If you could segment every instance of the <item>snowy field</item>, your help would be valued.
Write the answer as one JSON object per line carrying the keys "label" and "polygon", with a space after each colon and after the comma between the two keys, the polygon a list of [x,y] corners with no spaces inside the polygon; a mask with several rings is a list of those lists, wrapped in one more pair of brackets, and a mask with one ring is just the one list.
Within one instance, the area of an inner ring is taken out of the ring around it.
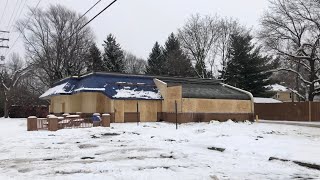
{"label": "snowy field", "polygon": [[[141,123],[138,127],[136,123],[128,124],[112,124],[112,128],[98,128],[63,130],[52,132],[45,131],[31,132],[26,132],[26,119],[0,119],[0,179],[147,179],[179,179],[183,180],[196,179],[320,179],[320,171],[302,167],[291,162],[273,161],[268,160],[270,156],[293,160],[297,160],[310,163],[320,164],[320,129],[296,126],[269,124],[257,124],[225,122],[187,124],[181,125],[177,131],[174,124],[160,123]],[[226,148],[224,152],[209,150],[208,147]]]}

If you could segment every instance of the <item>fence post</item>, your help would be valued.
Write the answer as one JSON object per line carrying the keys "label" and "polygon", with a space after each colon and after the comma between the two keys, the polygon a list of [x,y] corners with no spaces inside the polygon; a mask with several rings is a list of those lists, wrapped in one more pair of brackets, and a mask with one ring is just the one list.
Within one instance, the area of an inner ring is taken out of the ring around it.
{"label": "fence post", "polygon": [[36,131],[38,130],[37,125],[37,117],[35,116],[31,116],[27,118],[27,131]]}
{"label": "fence post", "polygon": [[49,117],[48,120],[48,130],[51,131],[57,131],[58,129],[58,117],[51,116],[53,117]]}
{"label": "fence post", "polygon": [[139,121],[140,117],[139,114],[139,104],[137,100],[137,125],[139,125]]}
{"label": "fence post", "polygon": [[110,127],[110,114],[102,114],[102,127]]}
{"label": "fence post", "polygon": [[175,116],[176,120],[176,129],[178,129],[178,114],[177,105],[177,101],[175,101],[175,110],[176,118]]}
{"label": "fence post", "polygon": [[256,120],[257,124],[259,122],[259,118],[257,114],[256,116]]}

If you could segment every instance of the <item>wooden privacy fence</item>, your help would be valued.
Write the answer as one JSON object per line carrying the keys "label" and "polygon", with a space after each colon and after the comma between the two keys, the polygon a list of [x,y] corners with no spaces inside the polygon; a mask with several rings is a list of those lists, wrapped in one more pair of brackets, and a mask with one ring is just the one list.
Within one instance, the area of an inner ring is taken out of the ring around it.
{"label": "wooden privacy fence", "polygon": [[158,113],[158,121],[161,120],[173,123],[175,123],[177,119],[177,123],[181,123],[200,122],[210,122],[211,120],[226,121],[230,119],[236,121],[243,121],[248,120],[252,121],[253,119],[253,114],[251,113],[184,113],[178,112],[177,114],[173,112],[167,112],[165,113]]}
{"label": "wooden privacy fence", "polygon": [[320,121],[320,102],[285,102],[283,103],[256,103],[255,106],[255,115],[258,115],[259,119],[270,120],[276,120],[297,121]]}

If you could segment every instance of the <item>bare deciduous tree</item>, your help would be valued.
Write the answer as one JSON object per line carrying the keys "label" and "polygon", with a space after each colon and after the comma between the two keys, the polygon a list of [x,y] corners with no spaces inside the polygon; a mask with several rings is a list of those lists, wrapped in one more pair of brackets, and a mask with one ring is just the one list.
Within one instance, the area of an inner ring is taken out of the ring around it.
{"label": "bare deciduous tree", "polygon": [[1,85],[3,90],[4,100],[4,115],[7,119],[8,115],[8,110],[11,105],[13,102],[14,93],[20,81],[27,72],[28,74],[29,69],[23,62],[20,57],[16,54],[12,54],[9,61],[1,70],[0,77]]}
{"label": "bare deciduous tree", "polygon": [[[261,20],[262,27],[259,36],[260,38],[268,49],[283,57],[283,59],[289,60],[298,65],[299,69],[294,69],[289,67],[285,67],[278,69],[290,72],[297,75],[304,87],[308,89],[307,98],[309,101],[313,101],[315,95],[320,94],[320,85],[319,87],[320,78],[319,74],[320,68],[320,48],[319,44],[320,40],[320,2],[312,0],[272,0],[269,11],[264,14]],[[308,72],[306,73],[300,73],[302,72]]]}
{"label": "bare deciduous tree", "polygon": [[201,78],[207,78],[208,74],[206,68],[206,63],[208,60],[209,54],[217,41],[219,37],[220,26],[219,23],[219,18],[216,16],[213,17],[209,16],[202,17],[199,14],[191,16],[191,17],[184,26],[184,27],[178,30],[178,36],[180,40],[182,46],[187,53],[190,58],[195,62],[195,70],[197,75]]}
{"label": "bare deciduous tree", "polygon": [[25,45],[27,58],[29,59],[29,63],[33,66],[35,74],[46,86],[51,86],[56,81],[67,76],[78,75],[85,71],[86,61],[85,57],[88,52],[90,47],[92,44],[93,35],[90,28],[86,27],[79,31],[79,28],[85,24],[86,20],[85,18],[78,18],[81,16],[59,5],[51,5],[48,10],[45,11],[38,8],[34,9],[35,8],[30,9],[29,16],[25,19],[19,21],[17,25],[18,30],[23,34]]}
{"label": "bare deciduous tree", "polygon": [[231,39],[231,35],[237,33],[245,32],[246,30],[246,28],[240,25],[238,21],[231,18],[222,18],[220,21],[220,32],[217,44],[217,53],[221,60],[221,67],[220,74],[221,72],[220,78],[223,80],[226,72],[228,60],[228,54],[230,46]]}
{"label": "bare deciduous tree", "polygon": [[146,70],[146,67],[147,63],[144,59],[138,58],[133,54],[125,51],[124,54],[124,59],[125,71],[126,73],[135,74],[144,74]]}

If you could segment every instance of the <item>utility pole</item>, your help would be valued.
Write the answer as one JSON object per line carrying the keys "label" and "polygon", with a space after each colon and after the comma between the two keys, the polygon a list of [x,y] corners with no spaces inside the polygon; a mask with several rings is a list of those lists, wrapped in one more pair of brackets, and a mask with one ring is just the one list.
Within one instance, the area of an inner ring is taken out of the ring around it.
{"label": "utility pole", "polygon": [[[7,38],[1,37],[2,34],[4,33],[8,34],[9,32],[10,31],[6,31],[0,30],[0,39],[0,43],[3,43],[1,44],[0,45],[0,49],[4,49],[4,48],[8,49],[9,47],[8,45],[4,45],[3,42],[9,42],[9,38]],[[0,54],[0,66],[4,65],[5,56],[4,56]]]}

